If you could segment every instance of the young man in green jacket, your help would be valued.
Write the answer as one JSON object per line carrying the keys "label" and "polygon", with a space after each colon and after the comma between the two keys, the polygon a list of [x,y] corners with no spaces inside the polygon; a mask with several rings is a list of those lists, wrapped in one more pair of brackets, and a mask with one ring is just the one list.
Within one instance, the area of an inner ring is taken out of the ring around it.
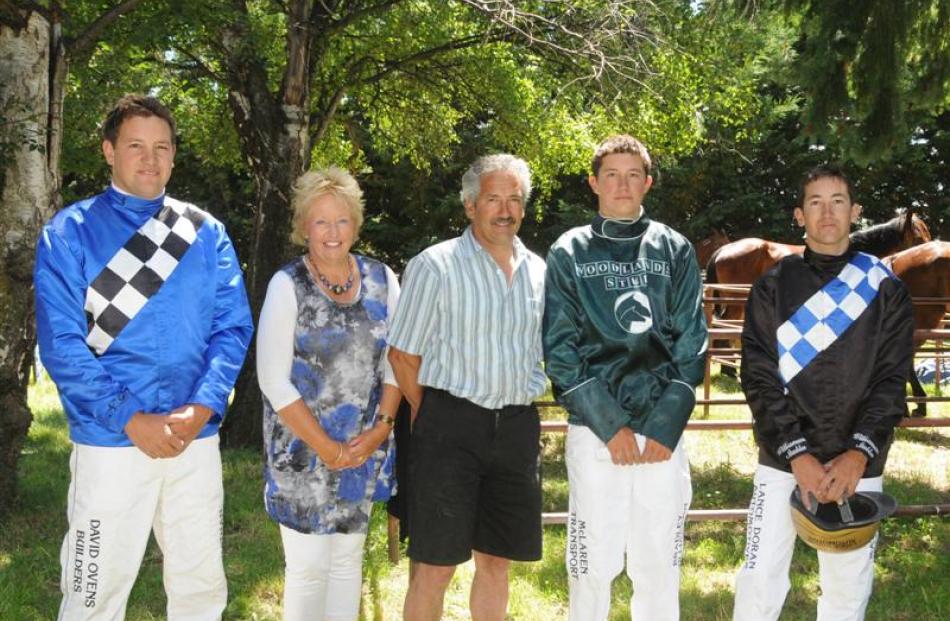
{"label": "young man in green jacket", "polygon": [[641,202],[652,185],[650,157],[645,147],[633,137],[621,135],[608,138],[595,151],[589,183],[598,200],[598,213],[590,224],[572,229],[560,237],[548,252],[543,340],[547,370],[559,402],[567,409],[570,422],[566,453],[570,490],[567,555],[571,620],[605,620],[609,612],[611,581],[626,567],[634,588],[631,609],[632,618],[656,620],[679,619],[679,569],[683,548],[683,528],[691,497],[689,465],[680,437],[695,404],[695,387],[703,378],[707,331],[701,303],[702,285],[693,248],[684,236],[645,215]]}

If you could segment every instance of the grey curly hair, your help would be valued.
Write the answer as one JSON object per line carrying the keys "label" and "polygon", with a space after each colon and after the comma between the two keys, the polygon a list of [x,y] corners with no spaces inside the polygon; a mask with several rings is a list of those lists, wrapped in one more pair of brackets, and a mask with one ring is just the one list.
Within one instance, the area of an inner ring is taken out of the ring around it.
{"label": "grey curly hair", "polygon": [[479,157],[463,175],[460,196],[463,204],[475,203],[480,192],[480,184],[481,176],[487,173],[499,171],[511,172],[517,177],[522,190],[522,197],[525,202],[529,199],[532,188],[530,169],[525,161],[511,154],[495,154]]}

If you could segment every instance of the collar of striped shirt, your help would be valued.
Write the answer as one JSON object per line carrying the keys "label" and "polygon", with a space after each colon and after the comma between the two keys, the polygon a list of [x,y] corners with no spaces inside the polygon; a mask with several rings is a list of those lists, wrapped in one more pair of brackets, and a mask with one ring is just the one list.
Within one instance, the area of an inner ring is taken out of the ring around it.
{"label": "collar of striped shirt", "polygon": [[[459,240],[459,247],[461,251],[471,255],[478,254],[492,262],[492,265],[497,265],[494,260],[488,252],[475,237],[470,225],[464,231]],[[521,264],[528,256],[529,251],[517,236],[513,238],[513,249],[515,261],[515,265],[514,270],[517,271]]]}

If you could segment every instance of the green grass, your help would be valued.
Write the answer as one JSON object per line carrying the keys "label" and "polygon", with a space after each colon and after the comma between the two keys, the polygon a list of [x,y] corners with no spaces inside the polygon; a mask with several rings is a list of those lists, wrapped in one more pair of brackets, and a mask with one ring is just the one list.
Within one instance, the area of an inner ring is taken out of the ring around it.
{"label": "green grass", "polygon": [[[30,395],[35,418],[20,465],[20,495],[13,511],[0,526],[0,619],[22,621],[54,619],[58,605],[59,549],[64,532],[69,446],[64,418],[52,386],[40,383]],[[261,496],[260,456],[256,451],[224,451],[226,499],[224,525],[225,562],[230,591],[226,620],[280,620],[282,553],[277,528],[264,514]],[[946,588],[950,567],[950,519],[929,517],[885,521],[879,546],[875,591],[867,615],[868,620],[906,621],[950,618],[950,589]],[[688,526],[681,599],[683,620],[719,621],[731,618],[733,577],[744,547],[744,525],[739,522],[691,522]],[[747,505],[756,453],[748,431],[687,432],[687,446],[693,469],[693,508],[733,508]],[[949,503],[950,495],[950,430],[899,430],[888,465],[886,488],[904,504]],[[546,527],[542,562],[516,565],[513,570],[509,619],[527,621],[565,618],[566,578],[563,567],[564,527]],[[380,506],[373,516],[364,573],[363,620],[399,620],[409,569],[406,559],[394,566],[386,562],[385,516]],[[164,597],[161,584],[161,554],[151,541],[130,601],[127,618],[131,621],[164,619]],[[782,621],[814,619],[817,593],[817,564],[814,552],[799,543],[793,559],[792,587]],[[563,434],[547,434],[543,441],[544,511],[564,511],[568,505]],[[472,563],[461,566],[446,597],[446,620],[469,619],[467,605]],[[615,580],[611,620],[629,619],[630,581],[624,575]],[[712,408],[711,419],[748,418],[745,406]],[[716,378],[713,391],[720,396],[737,392],[739,387],[729,378]],[[931,416],[950,416],[950,404],[932,405]]]}

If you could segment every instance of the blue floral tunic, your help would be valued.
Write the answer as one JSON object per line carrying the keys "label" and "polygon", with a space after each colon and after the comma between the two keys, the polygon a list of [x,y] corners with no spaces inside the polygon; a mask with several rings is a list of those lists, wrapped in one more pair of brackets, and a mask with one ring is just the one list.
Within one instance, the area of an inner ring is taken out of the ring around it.
{"label": "blue floral tunic", "polygon": [[[388,290],[386,267],[378,261],[355,255],[362,282],[357,298],[350,303],[339,303],[329,298],[314,281],[300,256],[281,269],[292,278],[298,309],[294,337],[294,356],[290,380],[327,434],[336,441],[347,442],[374,425],[377,419],[382,385],[381,359],[387,346]],[[268,514],[277,522],[300,532],[321,534],[366,533],[372,500],[386,500],[394,489],[394,443],[391,435],[361,467],[338,471],[330,470],[312,449],[287,429],[264,396],[265,503]]]}

